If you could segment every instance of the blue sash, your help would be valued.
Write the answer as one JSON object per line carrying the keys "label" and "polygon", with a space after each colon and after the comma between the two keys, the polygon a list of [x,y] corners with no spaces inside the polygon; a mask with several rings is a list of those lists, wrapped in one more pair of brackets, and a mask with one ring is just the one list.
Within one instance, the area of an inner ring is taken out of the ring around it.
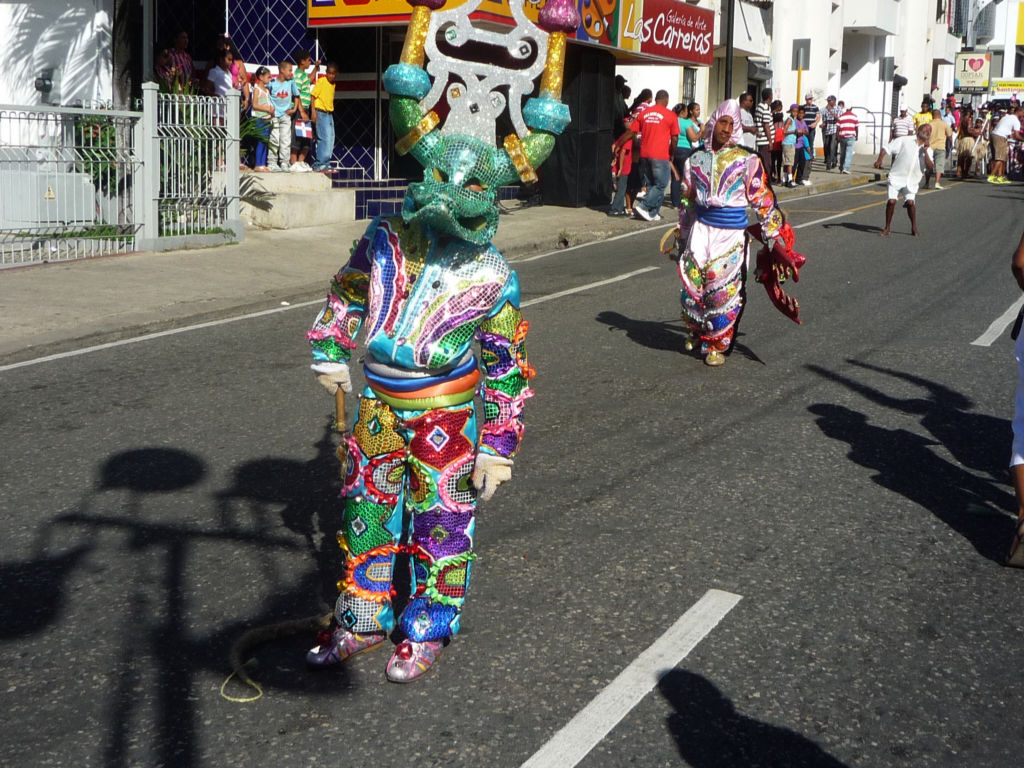
{"label": "blue sash", "polygon": [[745,229],[747,225],[747,218],[746,207],[705,207],[697,204],[695,208],[697,221],[711,227],[736,230]]}

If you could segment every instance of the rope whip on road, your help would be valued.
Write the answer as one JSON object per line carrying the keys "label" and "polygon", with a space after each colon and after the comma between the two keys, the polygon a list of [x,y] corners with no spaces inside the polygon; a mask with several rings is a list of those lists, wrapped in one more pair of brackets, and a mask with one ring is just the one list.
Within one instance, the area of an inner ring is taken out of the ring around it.
{"label": "rope whip on road", "polygon": [[[279,640],[303,634],[311,634],[329,626],[334,611],[256,627],[246,631],[232,644],[229,655],[229,660],[232,671],[220,686],[220,695],[226,700],[237,703],[247,703],[255,701],[263,696],[263,688],[245,670],[245,666],[252,651],[259,646]],[[339,386],[335,395],[335,428],[344,438],[346,434],[346,410],[343,390]],[[255,695],[245,696],[234,696],[227,693],[227,686],[234,677],[255,691]],[[341,464],[341,470],[343,479],[347,458],[347,442],[343,439],[335,451]]]}

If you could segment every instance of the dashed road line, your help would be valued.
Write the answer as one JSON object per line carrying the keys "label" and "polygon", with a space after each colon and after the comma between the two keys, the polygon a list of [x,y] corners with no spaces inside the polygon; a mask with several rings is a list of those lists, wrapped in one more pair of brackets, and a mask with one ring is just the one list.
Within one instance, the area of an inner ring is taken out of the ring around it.
{"label": "dashed road line", "polygon": [[989,347],[1004,333],[1006,329],[1015,319],[1018,314],[1024,306],[1024,295],[1015,301],[1010,307],[995,320],[993,321],[985,332],[970,344],[977,346]]}

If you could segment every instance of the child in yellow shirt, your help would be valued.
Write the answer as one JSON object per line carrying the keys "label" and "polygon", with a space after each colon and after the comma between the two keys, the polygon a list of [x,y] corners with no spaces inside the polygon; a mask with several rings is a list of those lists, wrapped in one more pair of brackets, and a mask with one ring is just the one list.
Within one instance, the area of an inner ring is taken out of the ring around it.
{"label": "child in yellow shirt", "polygon": [[316,132],[315,162],[313,166],[313,171],[329,171],[335,143],[334,108],[335,84],[338,71],[336,64],[328,61],[324,77],[318,79],[312,89],[312,117],[315,124]]}

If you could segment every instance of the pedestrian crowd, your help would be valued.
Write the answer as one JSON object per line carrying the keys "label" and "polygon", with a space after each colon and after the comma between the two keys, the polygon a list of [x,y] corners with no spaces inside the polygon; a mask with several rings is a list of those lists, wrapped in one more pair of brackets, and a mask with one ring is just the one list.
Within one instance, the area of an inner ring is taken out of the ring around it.
{"label": "pedestrian crowd", "polygon": [[[622,75],[616,77],[616,119],[611,168],[613,194],[608,216],[635,216],[647,221],[661,221],[659,210],[666,199],[674,210],[680,207],[683,169],[687,159],[707,142],[699,103],[680,103],[668,110],[669,93],[644,88],[630,104],[631,91]],[[762,89],[759,100],[750,92],[739,96],[740,137],[738,145],[759,156],[772,184],[786,187],[811,186],[815,160],[822,163],[824,171],[850,175],[856,142],[861,138],[861,124],[853,106],[830,94],[821,108],[809,90],[803,104],[792,103],[787,111],[770,89]],[[1024,110],[1015,99],[1000,109],[998,104],[988,104],[976,113],[971,107],[959,107],[952,93],[938,104],[930,97],[924,98],[920,111],[910,116],[902,104],[891,124],[889,142],[906,136],[917,142],[920,128],[928,125],[928,147],[931,167],[924,168],[923,187],[942,189],[941,180],[949,165],[954,164],[957,178],[971,178],[975,173],[986,174],[989,183],[1009,183],[1007,175],[1019,175],[1024,164]],[[815,155],[820,136],[821,156]],[[886,153],[895,158],[895,146]]]}
{"label": "pedestrian crowd", "polygon": [[321,74],[322,62],[305,49],[296,50],[292,58],[277,61],[275,74],[267,66],[259,66],[250,74],[230,36],[220,34],[213,40],[206,68],[199,69],[188,51],[189,37],[187,31],[177,32],[170,45],[157,46],[155,71],[162,89],[171,93],[225,96],[233,91],[238,91],[243,125],[243,146],[241,170],[261,172],[330,172],[335,143],[334,102],[338,66],[328,61]]}

